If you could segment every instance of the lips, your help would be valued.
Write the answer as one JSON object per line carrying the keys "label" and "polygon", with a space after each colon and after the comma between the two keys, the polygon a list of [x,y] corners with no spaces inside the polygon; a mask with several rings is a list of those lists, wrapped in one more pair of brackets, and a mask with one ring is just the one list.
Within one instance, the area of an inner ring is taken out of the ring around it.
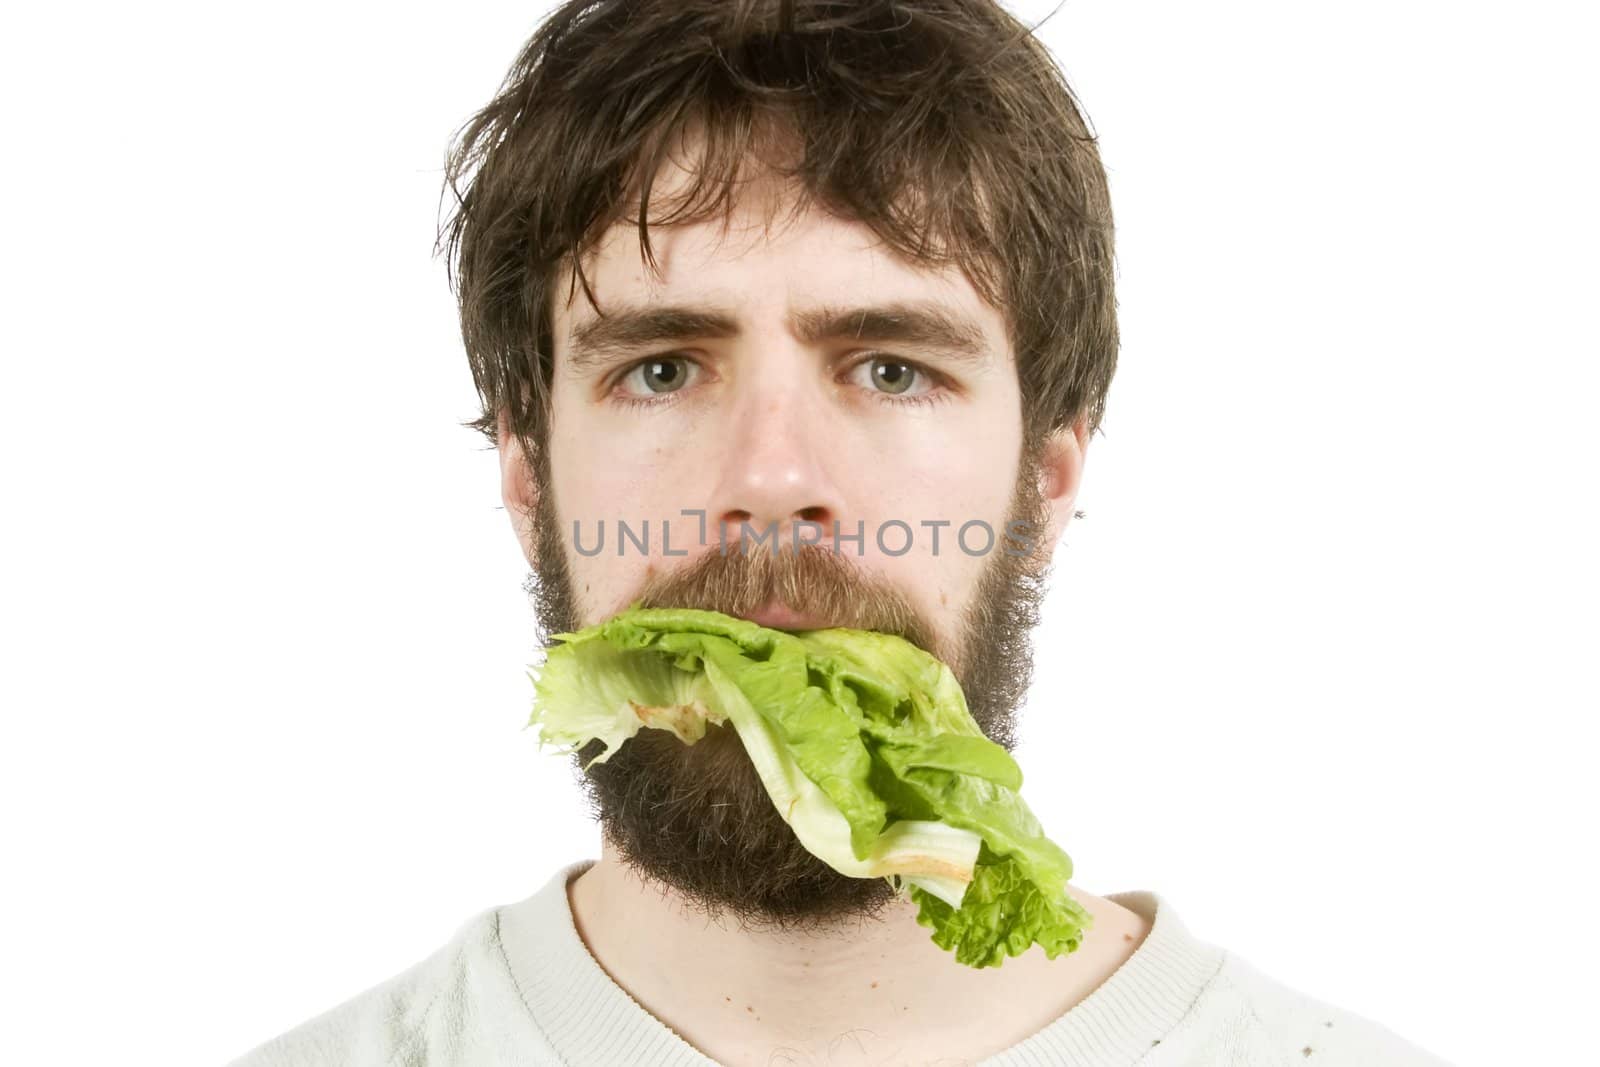
{"label": "lips", "polygon": [[796,611],[780,601],[774,600],[753,612],[742,616],[750,621],[765,627],[788,630],[803,630],[827,628],[830,623],[820,617]]}

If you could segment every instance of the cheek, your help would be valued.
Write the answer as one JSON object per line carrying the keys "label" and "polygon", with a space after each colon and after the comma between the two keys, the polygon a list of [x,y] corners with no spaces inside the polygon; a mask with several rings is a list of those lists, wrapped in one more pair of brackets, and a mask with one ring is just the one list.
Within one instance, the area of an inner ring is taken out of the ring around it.
{"label": "cheek", "polygon": [[[693,550],[699,527],[697,518],[678,514],[683,507],[705,506],[687,490],[693,487],[683,451],[666,447],[659,438],[625,437],[578,418],[555,423],[552,430],[551,471],[560,536],[567,558],[579,614],[586,626],[620,611],[654,572],[684,562],[677,553]],[[664,556],[662,518],[671,520],[670,541],[673,557]],[[619,522],[627,524],[637,542],[646,544],[648,552],[619,534]]]}
{"label": "cheek", "polygon": [[[858,561],[881,574],[912,599],[918,610],[943,634],[954,635],[960,618],[969,605],[986,566],[1010,543],[1004,539],[1017,467],[1020,437],[974,425],[957,432],[929,436],[906,445],[896,462],[873,465],[868,472],[872,483],[857,498],[871,503],[862,511],[867,535]],[[880,549],[873,534],[883,528],[885,547]],[[906,544],[909,527],[911,547],[901,555],[892,555]],[[854,554],[856,547],[849,543],[843,550]]]}

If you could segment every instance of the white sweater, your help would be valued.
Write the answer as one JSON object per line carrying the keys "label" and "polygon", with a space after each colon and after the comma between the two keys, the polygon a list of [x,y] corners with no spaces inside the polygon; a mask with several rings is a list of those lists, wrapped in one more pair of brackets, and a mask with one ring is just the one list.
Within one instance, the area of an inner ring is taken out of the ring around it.
{"label": "white sweater", "polygon": [[[567,882],[594,862],[585,859],[562,868],[533,896],[517,904],[483,911],[425,961],[244,1055],[229,1067],[481,1067],[524,1065],[712,1067],[712,1062],[640,1006],[599,967],[575,930],[566,891]],[[1297,993],[1264,976],[1237,956],[1194,938],[1165,900],[1154,892],[1111,893],[1109,898],[1152,919],[1152,928],[1135,953],[1091,994],[1041,1031],[981,1063],[994,1067],[1211,1067],[1278,1067],[1309,1064],[1327,1067],[1443,1067],[1444,1063],[1376,1023]]]}

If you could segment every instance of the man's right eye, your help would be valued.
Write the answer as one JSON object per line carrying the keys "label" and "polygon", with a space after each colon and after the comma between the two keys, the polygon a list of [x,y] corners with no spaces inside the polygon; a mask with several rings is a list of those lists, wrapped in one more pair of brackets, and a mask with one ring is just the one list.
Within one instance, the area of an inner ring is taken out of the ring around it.
{"label": "man's right eye", "polygon": [[699,369],[691,360],[680,356],[655,356],[632,365],[619,379],[620,399],[627,403],[648,405],[661,402],[656,398],[679,391]]}

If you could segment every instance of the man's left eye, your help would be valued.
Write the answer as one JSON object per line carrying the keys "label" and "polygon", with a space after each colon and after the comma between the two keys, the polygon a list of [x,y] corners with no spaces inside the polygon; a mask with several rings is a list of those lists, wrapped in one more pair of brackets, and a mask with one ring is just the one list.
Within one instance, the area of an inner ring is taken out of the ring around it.
{"label": "man's left eye", "polygon": [[893,396],[919,395],[928,391],[933,384],[927,372],[912,362],[894,357],[881,356],[864,360],[851,370],[853,378],[871,390]]}

